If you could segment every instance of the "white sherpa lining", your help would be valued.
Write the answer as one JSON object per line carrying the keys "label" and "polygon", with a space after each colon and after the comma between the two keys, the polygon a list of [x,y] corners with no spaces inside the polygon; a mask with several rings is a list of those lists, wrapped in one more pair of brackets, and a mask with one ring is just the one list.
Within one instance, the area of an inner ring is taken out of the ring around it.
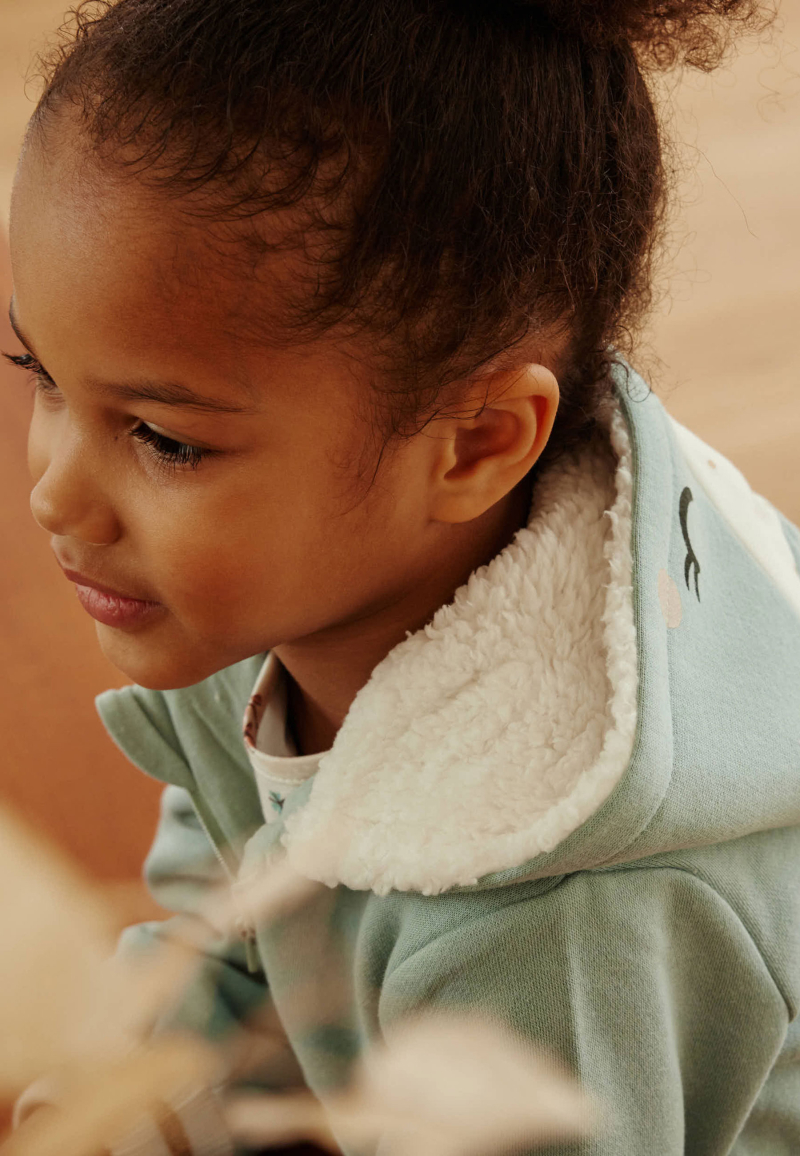
{"label": "white sherpa lining", "polygon": [[631,759],[637,712],[637,649],[632,600],[631,520],[632,478],[630,439],[617,402],[604,435],[551,467],[537,482],[529,522],[497,556],[476,571],[424,628],[408,636],[379,663],[353,702],[330,750],[322,756],[307,803],[287,817],[283,840],[290,861],[302,874],[325,883],[385,894],[392,889],[437,894],[453,886],[474,884],[484,874],[518,865],[560,843],[602,804],[623,774]]}

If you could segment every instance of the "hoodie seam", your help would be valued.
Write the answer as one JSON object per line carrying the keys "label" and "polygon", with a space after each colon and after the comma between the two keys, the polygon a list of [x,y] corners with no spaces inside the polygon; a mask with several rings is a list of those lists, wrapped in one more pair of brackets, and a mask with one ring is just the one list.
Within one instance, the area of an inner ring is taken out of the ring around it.
{"label": "hoodie seam", "polygon": [[[573,872],[553,876],[551,885],[527,894],[516,897],[513,901],[499,905],[494,909],[485,909],[479,911],[438,935],[432,937],[393,964],[391,962],[391,951],[383,977],[382,988],[399,971],[418,956],[434,947],[438,949],[450,938],[462,935],[469,926],[486,920],[526,903],[531,902],[558,889],[566,880],[582,872]],[[435,895],[422,897],[427,901],[434,902],[447,898],[449,893],[445,892]],[[524,880],[507,886],[522,888],[539,881]],[[419,896],[419,892],[408,892],[413,897]]]}
{"label": "hoodie seam", "polygon": [[[642,704],[648,692],[649,651],[640,643],[653,626],[646,613],[643,584],[640,579],[641,537],[640,507],[642,499],[642,474],[643,464],[638,423],[626,412],[626,424],[630,444],[632,483],[631,506],[631,538],[632,600],[637,646],[637,714],[632,752],[623,780],[647,750],[645,731],[646,727],[645,713]],[[672,784],[673,766],[670,760],[669,771],[649,814],[625,842],[617,846],[605,862],[613,867],[611,861],[624,854],[649,830],[664,804]],[[665,436],[669,476],[665,483],[672,489],[676,470],[675,456],[680,450],[666,411],[662,409],[660,426]],[[667,694],[663,705],[669,712],[669,726],[673,749],[675,724],[667,653]],[[664,552],[666,558],[670,557],[676,532],[674,519],[670,517]],[[620,387],[620,396],[624,391],[623,407],[649,403],[652,394],[652,388],[644,399],[636,399]],[[634,373],[626,363],[628,385]]]}
{"label": "hoodie seam", "polygon": [[449,929],[441,935],[433,937],[396,962],[393,966],[387,964],[382,983],[382,990],[395,975],[423,953],[432,949],[440,950],[449,938],[463,934],[469,924],[482,921],[523,903],[532,902],[539,898],[539,894],[546,895],[560,887],[565,881],[578,876],[601,872],[642,870],[647,871],[670,871],[694,879],[715,897],[732,915],[753,947],[765,971],[786,1008],[789,1022],[794,1021],[798,1012],[779,981],[747,922],[718,889],[699,874],[688,869],[670,865],[643,867],[639,864],[629,865],[624,864],[611,868],[591,868],[559,876],[554,886],[540,893],[527,895],[495,910],[485,910]]}

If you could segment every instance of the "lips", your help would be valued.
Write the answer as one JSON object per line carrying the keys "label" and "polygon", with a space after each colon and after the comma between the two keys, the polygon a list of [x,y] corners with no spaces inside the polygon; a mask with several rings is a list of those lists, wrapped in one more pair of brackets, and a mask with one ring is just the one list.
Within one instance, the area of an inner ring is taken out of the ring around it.
{"label": "lips", "polygon": [[133,595],[116,590],[82,574],[62,566],[63,572],[68,579],[81,586],[93,589],[107,596],[128,601],[149,602],[153,600],[139,598]]}
{"label": "lips", "polygon": [[163,605],[156,601],[138,598],[116,591],[99,583],[93,579],[62,566],[62,570],[67,578],[74,582],[78,598],[85,610],[96,620],[106,625],[118,627],[130,627],[142,624],[164,610]]}

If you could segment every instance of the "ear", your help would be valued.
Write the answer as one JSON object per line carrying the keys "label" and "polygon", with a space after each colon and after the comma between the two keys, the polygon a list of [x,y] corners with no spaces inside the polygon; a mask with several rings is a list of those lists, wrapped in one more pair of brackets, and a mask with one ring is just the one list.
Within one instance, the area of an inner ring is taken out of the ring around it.
{"label": "ear", "polygon": [[527,474],[540,456],[551,434],[559,402],[559,385],[551,370],[540,364],[529,364],[514,370],[499,371],[475,384],[465,399],[465,408],[476,409],[486,400],[485,409],[475,417],[437,419],[432,483],[431,516],[433,520],[452,523],[469,521],[479,516],[510,492]]}

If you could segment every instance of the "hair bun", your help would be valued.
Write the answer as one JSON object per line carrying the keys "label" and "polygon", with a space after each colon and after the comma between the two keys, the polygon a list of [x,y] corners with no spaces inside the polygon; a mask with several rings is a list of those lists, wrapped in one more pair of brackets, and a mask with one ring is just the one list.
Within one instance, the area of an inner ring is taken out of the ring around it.
{"label": "hair bun", "polygon": [[627,42],[633,45],[656,66],[668,67],[681,62],[707,71],[718,64],[738,31],[763,31],[774,15],[776,0],[672,0],[510,0],[514,5],[537,11],[555,26],[579,35],[589,43],[601,45]]}

